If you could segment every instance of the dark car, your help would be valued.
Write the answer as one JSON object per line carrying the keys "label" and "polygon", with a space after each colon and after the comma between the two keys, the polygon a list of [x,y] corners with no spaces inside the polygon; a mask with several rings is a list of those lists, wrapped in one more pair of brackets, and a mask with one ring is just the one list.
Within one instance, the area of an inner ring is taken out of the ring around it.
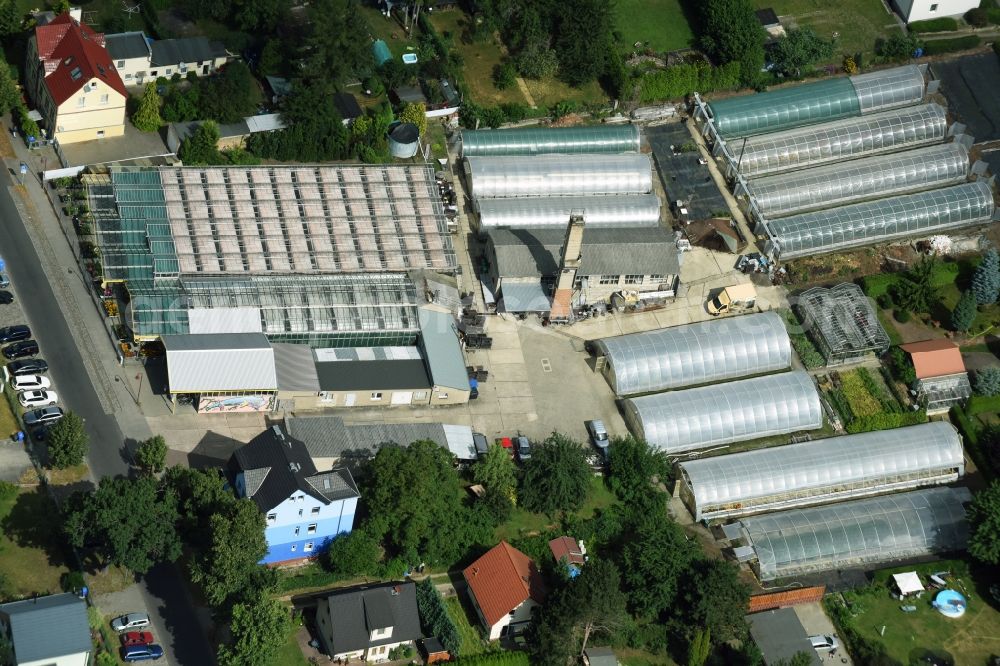
{"label": "dark car", "polygon": [[31,332],[29,327],[25,325],[15,325],[0,329],[0,344],[2,344],[17,341],[25,340],[31,337]]}
{"label": "dark car", "polygon": [[40,358],[33,358],[10,362],[6,365],[9,374],[13,376],[31,374],[33,375],[42,374],[48,371],[49,367],[46,361]]}
{"label": "dark car", "polygon": [[0,291],[0,304],[10,304],[14,302],[14,297],[12,293],[8,291]]}
{"label": "dark car", "polygon": [[24,423],[28,426],[32,426],[49,423],[59,420],[64,416],[63,410],[56,406],[49,406],[30,411],[25,413],[23,417]]}
{"label": "dark car", "polygon": [[519,435],[513,439],[514,441],[517,457],[517,459],[522,463],[526,462],[531,458],[530,443],[527,437]]}
{"label": "dark car", "polygon": [[10,344],[3,349],[3,355],[8,359],[18,359],[35,355],[40,352],[37,342],[33,340],[24,340]]}
{"label": "dark car", "polygon": [[159,660],[164,654],[162,647],[156,644],[146,644],[144,645],[137,645],[122,647],[121,652],[122,661],[131,662],[153,660]]}

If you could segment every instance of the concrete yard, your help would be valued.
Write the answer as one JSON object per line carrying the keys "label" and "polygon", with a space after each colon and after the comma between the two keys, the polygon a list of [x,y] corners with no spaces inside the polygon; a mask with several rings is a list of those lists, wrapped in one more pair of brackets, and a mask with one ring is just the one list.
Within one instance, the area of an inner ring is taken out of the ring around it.
{"label": "concrete yard", "polygon": [[1000,61],[994,53],[989,52],[931,64],[931,71],[942,83],[942,91],[948,102],[949,112],[966,125],[977,143],[1000,140]]}

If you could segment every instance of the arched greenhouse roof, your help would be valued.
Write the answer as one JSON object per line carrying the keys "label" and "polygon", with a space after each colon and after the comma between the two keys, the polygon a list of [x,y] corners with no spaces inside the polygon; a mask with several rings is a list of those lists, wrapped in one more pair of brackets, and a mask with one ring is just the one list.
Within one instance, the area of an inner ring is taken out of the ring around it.
{"label": "arched greenhouse roof", "polygon": [[608,363],[606,374],[616,395],[624,396],[721,381],[786,369],[791,365],[791,343],[781,316],[773,311],[702,322],[657,330],[606,338],[596,341],[597,347]]}
{"label": "arched greenhouse roof", "polygon": [[639,152],[640,146],[640,135],[638,127],[630,124],[616,125],[600,125],[560,128],[531,128],[464,130],[461,134],[461,157],[486,156],[599,153]]}
{"label": "arched greenhouse roof", "polygon": [[566,228],[571,213],[583,212],[586,228],[618,227],[659,226],[661,214],[660,198],[653,194],[639,195],[601,196],[530,197],[477,200],[481,229],[500,227],[522,228],[551,227]]}
{"label": "arched greenhouse roof", "polygon": [[854,495],[916,486],[928,483],[950,481],[964,473],[964,456],[961,438],[955,428],[948,422],[933,422],[909,427],[828,438],[678,463],[685,481],[691,491],[695,505],[695,519],[764,511],[776,508],[846,499]]}
{"label": "arched greenhouse roof", "polygon": [[654,394],[624,400],[625,418],[637,437],[662,450],[675,453],[777,435],[821,428],[823,420],[822,409],[817,390],[810,376],[803,370],[695,388]]}
{"label": "arched greenhouse roof", "polygon": [[760,578],[764,581],[812,572],[872,564],[936,553],[963,550],[967,544],[969,533],[964,504],[972,500],[968,488],[941,487],[830,505],[779,512],[742,520],[742,530],[758,559]]}
{"label": "arched greenhouse roof", "polygon": [[543,196],[565,196],[607,194],[644,194],[652,192],[652,163],[648,154],[632,154],[541,155],[535,156],[479,157],[466,158],[472,196],[480,198]]}

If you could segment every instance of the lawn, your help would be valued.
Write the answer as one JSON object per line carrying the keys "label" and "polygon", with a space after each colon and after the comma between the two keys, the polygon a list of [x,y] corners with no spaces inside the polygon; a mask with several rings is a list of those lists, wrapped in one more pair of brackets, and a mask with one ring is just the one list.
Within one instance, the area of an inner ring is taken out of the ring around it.
{"label": "lawn", "polygon": [[617,27],[622,36],[624,42],[631,46],[638,41],[647,44],[650,49],[661,52],[683,49],[692,45],[694,36],[681,6],[681,0],[617,0],[615,6]]}
{"label": "lawn", "polygon": [[50,518],[57,512],[45,491],[39,488],[34,490],[23,490],[13,498],[0,501],[0,526],[2,530],[0,537],[0,578],[5,583],[7,595],[15,596],[55,593],[60,591],[60,577],[68,571],[65,560],[65,547],[58,529],[58,523]]}
{"label": "lawn", "polygon": [[297,633],[301,627],[294,621],[292,627],[289,632],[284,645],[272,657],[269,663],[273,666],[308,666],[309,662],[307,661],[300,648],[297,641]]}
{"label": "lawn", "polygon": [[461,639],[460,656],[465,657],[481,653],[484,649],[483,640],[478,630],[470,623],[469,616],[457,595],[444,598],[445,607],[449,616],[455,624]]}
{"label": "lawn", "polygon": [[[498,540],[510,540],[534,532],[541,532],[559,522],[543,514],[532,513],[517,507],[508,521],[497,528],[496,536]],[[615,498],[605,485],[603,477],[593,476],[591,480],[591,488],[588,498],[576,515],[584,519],[591,518],[597,509],[605,509],[615,502]]]}

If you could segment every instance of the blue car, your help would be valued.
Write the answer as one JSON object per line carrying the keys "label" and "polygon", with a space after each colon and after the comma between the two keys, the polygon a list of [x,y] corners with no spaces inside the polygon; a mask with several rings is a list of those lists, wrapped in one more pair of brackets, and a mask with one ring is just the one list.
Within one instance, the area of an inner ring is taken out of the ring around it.
{"label": "blue car", "polygon": [[146,645],[134,645],[121,648],[121,656],[123,661],[128,662],[134,662],[160,659],[164,653],[162,647],[156,644],[148,644]]}

